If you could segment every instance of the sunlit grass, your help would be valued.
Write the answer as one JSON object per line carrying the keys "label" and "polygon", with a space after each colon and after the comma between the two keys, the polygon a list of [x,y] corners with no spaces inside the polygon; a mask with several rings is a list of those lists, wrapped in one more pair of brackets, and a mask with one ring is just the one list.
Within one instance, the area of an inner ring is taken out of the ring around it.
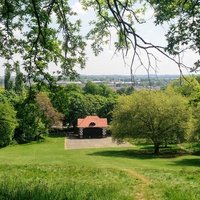
{"label": "sunlit grass", "polygon": [[163,149],[161,155],[155,156],[152,152],[150,146],[142,146],[131,148],[84,149],[74,150],[64,150],[64,138],[46,138],[45,142],[20,145],[15,145],[0,149],[0,199],[69,199],[78,200],[95,199],[99,200],[108,199],[124,200],[135,199],[168,199],[173,200],[192,199],[196,200],[200,199],[200,189],[199,185],[200,177],[200,156],[186,154],[183,150],[180,154],[180,149],[177,150],[175,146],[166,150]]}

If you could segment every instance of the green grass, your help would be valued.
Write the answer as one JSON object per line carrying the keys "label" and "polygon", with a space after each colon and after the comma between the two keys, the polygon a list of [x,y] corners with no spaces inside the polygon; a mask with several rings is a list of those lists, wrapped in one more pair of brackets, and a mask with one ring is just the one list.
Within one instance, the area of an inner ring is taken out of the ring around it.
{"label": "green grass", "polygon": [[158,199],[183,200],[200,199],[200,156],[185,154],[179,154],[176,148],[168,149],[173,153],[164,152],[157,157],[142,147],[130,148],[85,149],[83,150],[64,150],[64,138],[46,138],[45,142],[20,145],[15,145],[0,149],[0,199],[13,200],[30,199],[41,200],[45,199],[94,200],[109,200],[150,199],[154,200]]}

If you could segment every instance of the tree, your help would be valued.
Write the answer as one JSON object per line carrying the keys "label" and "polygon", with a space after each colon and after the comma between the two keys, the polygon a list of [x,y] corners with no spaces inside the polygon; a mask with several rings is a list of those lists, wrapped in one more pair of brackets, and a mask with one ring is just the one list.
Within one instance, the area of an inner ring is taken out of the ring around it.
{"label": "tree", "polygon": [[86,94],[98,95],[102,94],[102,88],[98,85],[90,81],[88,81],[85,85],[83,89]]}
{"label": "tree", "polygon": [[169,84],[168,87],[172,87],[176,92],[182,95],[190,98],[190,99],[194,98],[199,94],[200,96],[200,85],[198,81],[197,81],[195,77],[191,76],[189,77],[185,77],[180,80],[176,80]]}
{"label": "tree", "polygon": [[[165,22],[170,22],[168,33],[166,35],[167,41],[168,43],[166,49],[171,55],[176,55],[189,49],[193,51],[198,54],[200,54],[200,43],[199,39],[200,35],[200,17],[199,13],[200,9],[200,0],[178,0],[180,1],[173,0],[169,1],[161,0],[149,0],[150,4],[152,5],[155,12],[155,18],[156,16],[155,24],[162,24]],[[200,66],[200,58],[194,64],[190,71],[197,71]]]}
{"label": "tree", "polygon": [[0,99],[0,147],[3,147],[9,145],[12,140],[14,135],[14,131],[17,125],[16,113],[13,107],[7,103],[2,103]]}
{"label": "tree", "polygon": [[57,92],[56,90],[55,92],[50,94],[50,97],[53,105],[60,113],[64,114],[65,118],[65,124],[68,124],[69,126],[73,126],[73,128],[75,128],[77,123],[77,119],[81,117],[85,117],[87,114],[87,109],[85,96],[83,94],[81,90],[79,90],[81,88],[75,87],[77,90],[73,91],[74,87],[72,84],[71,86],[69,86],[57,88]]}
{"label": "tree", "polygon": [[191,138],[195,141],[199,141],[200,139],[200,119],[199,121],[200,117],[200,102],[199,102],[194,105],[193,106],[193,132],[194,130],[193,138]]}
{"label": "tree", "polygon": [[113,112],[113,121],[111,126],[111,130],[114,138],[118,139],[131,138],[146,138],[151,139],[154,145],[154,149],[155,153],[159,153],[159,148],[161,144],[171,142],[175,143],[183,141],[186,139],[187,134],[187,130],[190,118],[190,113],[189,109],[187,105],[187,100],[183,97],[172,92],[150,91],[140,91],[128,96],[124,96],[120,97],[115,108]]}
{"label": "tree", "polygon": [[[115,43],[116,51],[121,51],[125,58],[129,52],[132,54],[132,60],[130,64],[130,73],[133,73],[134,61],[139,60],[139,66],[143,66],[148,72],[152,67],[154,70],[158,60],[155,54],[155,50],[171,60],[179,66],[181,72],[181,67],[189,68],[191,71],[195,71],[199,66],[199,59],[194,63],[194,67],[185,65],[180,58],[181,54],[187,50],[191,50],[200,55],[199,35],[200,36],[199,26],[200,28],[199,19],[200,2],[196,1],[182,0],[178,1],[174,0],[166,2],[165,0],[160,1],[156,0],[139,1],[135,0],[114,0],[116,1],[108,0],[103,1],[101,0],[82,0],[84,6],[87,9],[93,8],[97,15],[96,19],[92,21],[93,26],[87,37],[93,41],[92,46],[95,54],[98,55],[103,49],[103,45],[108,43],[114,31],[118,38],[113,42]],[[155,25],[161,24],[167,22],[171,24],[167,34],[167,40],[168,44],[165,46],[158,45],[146,40],[137,30],[137,26],[141,26],[146,22],[145,17],[145,12],[149,9],[154,9]],[[143,52],[144,57],[140,57]],[[133,75],[131,81],[134,82]]]}
{"label": "tree", "polygon": [[53,126],[59,126],[62,121],[63,115],[57,111],[56,110],[53,106],[47,94],[43,92],[41,92],[36,95],[36,102],[40,109],[42,113],[42,120],[48,130],[50,128]]}
{"label": "tree", "polygon": [[132,94],[134,91],[135,90],[134,87],[130,86],[126,87],[123,87],[117,90],[117,93],[121,95],[123,94],[128,95]]}
{"label": "tree", "polygon": [[15,65],[15,74],[16,72],[15,82],[14,89],[16,93],[21,94],[22,94],[23,89],[24,87],[23,74],[20,70],[20,67],[18,62],[16,62]]}
{"label": "tree", "polygon": [[117,100],[116,96],[112,96],[105,98],[105,99],[102,106],[100,108],[97,112],[98,114],[98,116],[102,117],[107,118],[108,122],[110,123],[112,120],[112,113],[116,104],[116,100]]}
{"label": "tree", "polygon": [[86,105],[87,115],[99,115],[99,111],[101,110],[104,105],[106,101],[106,98],[102,96],[98,95],[87,94],[85,95],[86,101]]}
{"label": "tree", "polygon": [[4,86],[5,90],[9,91],[12,90],[13,86],[13,83],[11,79],[11,73],[12,69],[11,71],[11,65],[9,64],[5,64],[5,71]]}
{"label": "tree", "polygon": [[[52,76],[47,71],[50,63],[53,63],[59,66],[58,75],[64,74],[73,78],[77,75],[73,67],[78,66],[83,67],[85,63],[85,56],[84,49],[85,43],[79,33],[80,29],[80,20],[74,20],[73,18],[76,14],[73,12],[68,4],[68,0],[34,0],[30,1],[18,0],[15,1],[8,0],[4,1],[0,1],[0,56],[5,59],[5,64],[13,68],[17,63],[24,68],[23,71],[25,71],[27,80],[30,85],[32,81],[36,82],[45,81],[53,82]],[[54,73],[58,73],[56,69]]]}
{"label": "tree", "polygon": [[29,100],[25,99],[24,101],[20,102],[16,105],[17,114],[18,124],[17,128],[16,128],[14,137],[17,142],[20,143],[25,143],[37,140],[42,133],[45,133],[46,129],[45,125],[42,121],[41,111],[40,110],[38,106],[35,102],[34,99],[31,103]]}
{"label": "tree", "polygon": [[[133,0],[80,0],[86,9],[93,8],[96,13],[96,17],[92,23],[93,27],[89,32],[88,39],[93,40],[92,47],[96,55],[103,50],[102,45],[109,41],[113,27],[116,31],[115,34],[117,38],[115,45],[117,51],[121,51],[125,57],[130,49],[132,53],[131,74],[134,61],[138,59],[141,65],[145,66],[147,70],[154,65],[156,59],[151,50],[154,49],[168,57],[180,66],[186,66],[180,62],[179,58],[175,59],[168,54],[179,55],[183,50],[187,49],[194,50],[198,55],[200,51],[199,44],[199,9],[200,5],[199,1],[180,0],[178,1],[174,0],[166,2],[165,0],[149,0],[145,1]],[[31,85],[31,80],[35,81],[42,81],[46,80],[52,83],[53,79],[47,71],[50,62],[60,67],[58,74],[62,73],[73,78],[76,74],[74,67],[78,65],[82,68],[85,64],[85,54],[84,49],[85,43],[80,33],[81,21],[73,18],[76,14],[72,10],[67,0],[34,0],[30,1],[18,0],[14,1],[8,0],[0,2],[0,54],[7,64],[13,67],[18,61],[21,67],[22,65],[27,75],[27,80]],[[141,25],[146,21],[143,17],[146,10],[150,8],[155,10],[155,24],[161,24],[165,22],[171,22],[167,36],[168,44],[166,48],[147,42],[143,37],[139,35],[136,29],[136,23]],[[143,52],[149,62],[145,64],[144,60],[141,61],[140,52]],[[196,60],[193,70],[199,67],[199,60]],[[173,23],[171,19],[176,19]]]}

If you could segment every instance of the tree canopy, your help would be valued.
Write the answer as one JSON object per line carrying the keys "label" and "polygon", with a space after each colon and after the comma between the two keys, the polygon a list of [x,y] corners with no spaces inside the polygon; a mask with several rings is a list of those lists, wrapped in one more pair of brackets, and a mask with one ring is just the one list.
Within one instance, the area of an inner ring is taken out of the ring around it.
{"label": "tree canopy", "polygon": [[131,138],[145,138],[149,139],[154,143],[155,153],[159,153],[159,146],[166,143],[175,143],[183,141],[186,139],[188,129],[188,125],[190,118],[190,113],[187,105],[187,101],[181,96],[169,91],[164,93],[160,91],[140,91],[128,96],[124,96],[120,97],[115,108],[113,112],[113,122],[112,120],[111,130],[114,138],[118,139]]}
{"label": "tree canopy", "polygon": [[[102,51],[102,45],[109,42],[113,28],[117,36],[115,43],[116,50],[121,51],[125,57],[130,49],[132,53],[132,61],[129,66],[132,66],[136,58],[148,71],[149,67],[154,67],[156,56],[151,53],[153,48],[175,62],[180,67],[182,66],[187,67],[180,61],[179,57],[176,59],[170,56],[178,55],[185,50],[189,49],[195,52],[199,55],[200,51],[200,44],[199,40],[200,32],[199,24],[200,18],[200,2],[193,0],[166,1],[150,0],[145,1],[133,0],[80,0],[85,9],[93,8],[96,13],[96,16],[92,23],[92,28],[89,32],[87,38],[93,41],[92,47],[96,55]],[[55,72],[58,75],[64,74],[72,78],[76,75],[75,66],[83,67],[85,64],[85,48],[86,42],[80,33],[81,21],[73,18],[76,14],[72,9],[68,0],[32,0],[28,1],[20,0],[13,1],[9,0],[0,0],[0,54],[3,59],[4,65],[8,70],[7,75],[9,78],[9,70],[15,68],[16,64],[22,67],[25,72],[26,76],[25,80],[31,84],[31,80],[38,82],[45,79],[50,82],[54,80],[49,76],[48,69],[49,65],[53,63],[58,66]],[[170,22],[168,32],[166,36],[168,44],[164,47],[154,44],[139,35],[136,29],[136,24],[145,24],[144,14],[149,9],[153,9],[156,25],[166,22]],[[199,60],[198,60],[189,68],[194,71],[199,68]],[[143,51],[148,61],[147,66],[140,56]],[[6,87],[12,87],[8,81]]]}
{"label": "tree canopy", "polygon": [[3,147],[9,145],[12,140],[14,135],[14,131],[17,125],[16,112],[15,112],[13,107],[8,103],[4,103],[0,101],[0,147]]}
{"label": "tree canopy", "polygon": [[85,62],[85,57],[84,48],[85,44],[79,33],[80,25],[80,20],[71,20],[71,17],[76,14],[73,12],[68,4],[68,0],[32,0],[28,1],[20,0],[13,1],[9,0],[0,0],[0,52],[1,56],[5,61],[5,66],[13,67],[17,63],[25,69],[27,81],[31,84],[30,80],[37,81],[45,80],[53,82],[47,71],[50,63],[53,63],[58,66],[58,70],[64,74],[73,77],[75,74],[74,68],[76,65],[83,66]]}

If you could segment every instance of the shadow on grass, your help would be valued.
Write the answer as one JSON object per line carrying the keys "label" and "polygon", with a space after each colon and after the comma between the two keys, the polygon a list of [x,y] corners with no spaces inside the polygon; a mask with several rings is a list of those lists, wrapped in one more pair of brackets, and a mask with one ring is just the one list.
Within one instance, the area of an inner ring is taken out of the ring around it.
{"label": "shadow on grass", "polygon": [[183,167],[184,166],[189,166],[200,167],[200,158],[194,158],[190,159],[184,159],[176,161],[173,161],[175,162],[171,165],[178,165]]}
{"label": "shadow on grass", "polygon": [[126,150],[107,150],[99,151],[92,153],[91,153],[87,155],[96,156],[112,157],[116,157],[131,158],[147,159],[162,158],[173,158],[181,156],[186,155],[189,153],[180,149],[162,149],[160,153],[158,154],[154,154],[154,152],[153,148],[148,147],[148,149],[142,149],[136,150],[132,149]]}

